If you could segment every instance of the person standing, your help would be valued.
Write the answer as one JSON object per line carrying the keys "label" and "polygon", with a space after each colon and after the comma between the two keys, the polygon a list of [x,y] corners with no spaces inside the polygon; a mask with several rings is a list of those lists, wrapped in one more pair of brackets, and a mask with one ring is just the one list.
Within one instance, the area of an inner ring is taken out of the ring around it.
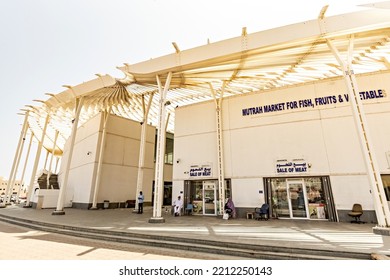
{"label": "person standing", "polygon": [[143,210],[144,196],[141,190],[138,197],[138,214],[142,214],[143,212]]}

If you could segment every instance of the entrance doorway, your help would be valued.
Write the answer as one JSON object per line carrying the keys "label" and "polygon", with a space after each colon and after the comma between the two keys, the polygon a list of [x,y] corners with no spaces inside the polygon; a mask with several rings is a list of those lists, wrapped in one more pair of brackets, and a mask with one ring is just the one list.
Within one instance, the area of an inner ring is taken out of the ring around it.
{"label": "entrance doorway", "polygon": [[[164,180],[163,200],[163,205],[165,206],[172,205],[172,182],[165,182]],[[152,187],[152,200],[151,205],[154,205],[154,195],[155,187],[155,183],[153,180]]]}
{"label": "entrance doorway", "polygon": [[301,179],[302,180],[287,181],[287,195],[288,199],[289,209],[290,218],[307,218],[309,217],[308,208],[306,189],[304,185],[304,181]]}
{"label": "entrance doorway", "polygon": [[337,218],[330,185],[328,177],[303,177],[299,178],[265,178],[265,200],[270,206],[270,215],[275,218],[303,219],[322,220],[326,219],[332,221],[337,221]]}
{"label": "entrance doorway", "polygon": [[216,210],[217,203],[216,194],[216,182],[212,181],[199,181],[195,184],[195,195],[192,201],[193,207],[193,214],[198,215],[216,215],[217,211]]}
{"label": "entrance doorway", "polygon": [[[219,198],[218,185],[218,180],[200,180],[198,181],[185,181],[184,196],[184,205],[187,205],[189,203],[193,204],[193,214],[197,215],[216,216],[219,212],[218,205]],[[230,180],[225,180],[225,194],[226,198],[231,197],[230,186]]]}
{"label": "entrance doorway", "polygon": [[217,207],[216,198],[216,187],[215,182],[211,181],[204,181],[203,184],[203,215],[216,215],[216,205]]}

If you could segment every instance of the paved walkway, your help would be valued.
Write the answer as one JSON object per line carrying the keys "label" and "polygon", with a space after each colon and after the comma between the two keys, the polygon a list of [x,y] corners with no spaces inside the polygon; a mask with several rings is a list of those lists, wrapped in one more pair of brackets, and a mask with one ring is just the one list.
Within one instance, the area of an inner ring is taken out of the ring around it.
{"label": "paved walkway", "polygon": [[295,248],[311,248],[338,251],[373,253],[385,255],[390,255],[390,236],[377,235],[372,232],[373,224],[336,223],[324,221],[290,220],[275,220],[261,221],[242,219],[223,220],[219,217],[187,216],[174,217],[167,213],[162,213],[166,223],[155,224],[148,221],[152,216],[152,208],[146,208],[144,214],[135,214],[132,209],[85,210],[66,208],[63,216],[52,215],[53,209],[43,209],[39,210],[14,205],[0,209],[0,214],[8,216],[51,223],[116,231],[132,232],[150,234],[175,236],[252,244],[281,246]]}
{"label": "paved walkway", "polygon": [[[158,248],[154,248],[130,244],[110,242],[99,240],[80,238],[53,233],[49,233],[18,226],[0,221],[0,267],[7,267],[2,263],[5,259],[9,261],[16,260],[107,260],[173,260],[200,259],[203,255],[190,254],[187,252],[174,252]],[[14,276],[14,272],[9,272],[9,276]],[[8,267],[5,271],[9,271]]]}

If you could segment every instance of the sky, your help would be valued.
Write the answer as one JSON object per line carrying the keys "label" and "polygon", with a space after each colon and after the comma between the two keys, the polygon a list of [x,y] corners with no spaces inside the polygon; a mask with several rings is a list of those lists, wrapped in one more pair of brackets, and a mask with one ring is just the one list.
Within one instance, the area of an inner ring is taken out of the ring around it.
{"label": "sky", "polygon": [[[9,178],[24,118],[19,114],[26,105],[39,105],[34,99],[48,100],[46,93],[58,93],[66,89],[61,85],[75,85],[94,79],[96,74],[109,74],[116,78],[125,77],[116,67],[144,61],[175,52],[171,42],[175,42],[183,50],[214,42],[239,36],[243,27],[247,27],[247,32],[251,33],[317,18],[323,6],[329,5],[326,16],[365,9],[356,5],[376,2],[372,0],[294,0],[275,0],[269,1],[249,0],[56,0],[0,0],[0,93],[2,106],[0,112],[0,177]],[[29,182],[37,145],[33,144],[24,181]],[[28,141],[26,141],[21,163],[18,170],[17,179],[21,177]],[[42,158],[39,167],[44,167]]]}

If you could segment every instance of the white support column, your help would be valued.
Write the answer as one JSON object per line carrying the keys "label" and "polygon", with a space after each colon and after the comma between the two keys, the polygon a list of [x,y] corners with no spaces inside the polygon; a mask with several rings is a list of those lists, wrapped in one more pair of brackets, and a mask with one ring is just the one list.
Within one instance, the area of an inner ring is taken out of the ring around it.
{"label": "white support column", "polygon": [[157,144],[155,174],[154,204],[153,207],[153,217],[149,219],[149,223],[162,223],[166,221],[161,216],[162,205],[163,199],[163,183],[164,185],[163,176],[164,163],[165,145],[165,134],[166,102],[166,95],[169,88],[172,76],[172,72],[169,72],[166,81],[164,88],[162,88],[161,82],[159,76],[156,76],[157,81],[159,89],[160,100],[159,101],[159,112],[157,138]]}
{"label": "white support column", "polygon": [[49,165],[47,177],[47,189],[51,188],[50,187],[50,179],[52,167],[53,157],[54,159],[56,145],[59,133],[58,129],[55,134],[55,138],[54,138],[52,151]]}
{"label": "white support column", "polygon": [[6,194],[4,199],[5,205],[10,204],[11,197],[14,184],[15,184],[16,176],[18,169],[23,149],[28,128],[28,120],[29,112],[27,111],[25,115],[24,123],[23,124],[20,137],[13,164],[11,171],[10,177],[9,177],[5,194]]}
{"label": "white support column", "polygon": [[32,142],[34,135],[32,132],[31,135],[28,148],[27,151],[24,165],[20,181],[21,183],[21,187],[19,189],[17,196],[17,202],[19,202],[20,192],[23,185],[24,178],[27,165],[30,153]]}
{"label": "white support column", "polygon": [[37,170],[38,168],[39,161],[41,154],[43,143],[44,139],[46,135],[46,130],[48,125],[49,119],[49,114],[47,114],[45,121],[44,127],[42,131],[42,134],[40,142],[39,141],[37,150],[34,164],[30,180],[30,185],[29,183],[28,188],[27,195],[26,193],[27,198],[25,206],[28,207],[30,207],[31,193],[32,188],[33,188]]}
{"label": "white support column", "polygon": [[136,205],[135,206],[134,212],[137,212],[139,207],[137,198],[139,193],[143,190],[143,182],[145,163],[145,150],[146,142],[147,126],[148,116],[153,98],[155,94],[152,93],[149,98],[149,100],[147,106],[145,106],[144,94],[142,96],[143,116],[141,132],[140,146],[139,155],[139,161],[137,177],[137,184],[135,196]]}
{"label": "white support column", "polygon": [[46,154],[44,166],[44,170],[49,170],[47,168],[47,164],[50,152],[47,150],[46,149]]}
{"label": "white support column", "polygon": [[84,100],[83,96],[82,98],[76,99],[76,110],[75,117],[73,121],[73,124],[70,138],[69,153],[64,172],[64,177],[62,185],[60,187],[59,196],[58,198],[56,210],[51,214],[53,215],[63,215],[65,214],[64,209],[64,203],[66,191],[68,180],[71,162],[72,160],[73,152],[76,136],[78,123],[81,111],[83,104]]}
{"label": "white support column", "polygon": [[222,108],[222,104],[223,98],[226,82],[223,82],[223,84],[219,98],[215,91],[211,84],[210,85],[211,92],[214,98],[216,109],[216,124],[217,142],[218,164],[218,181],[219,201],[218,199],[219,207],[219,215],[223,215],[225,202],[225,185],[224,162],[224,154],[223,135],[223,131]]}
{"label": "white support column", "polygon": [[97,210],[97,199],[99,191],[100,184],[101,178],[101,174],[103,159],[105,143],[106,143],[106,127],[108,119],[110,114],[111,108],[107,111],[103,111],[103,117],[102,122],[103,120],[102,136],[99,149],[97,172],[95,182],[93,199],[92,206],[89,210]]}
{"label": "white support column", "polygon": [[57,175],[58,171],[58,167],[60,159],[58,156],[56,159],[56,163],[54,171],[54,173],[56,173]]}
{"label": "white support column", "polygon": [[363,106],[360,97],[358,87],[352,67],[353,38],[352,36],[348,51],[349,51],[347,61],[343,61],[340,54],[331,41],[327,42],[329,47],[338,61],[343,70],[344,79],[348,90],[350,103],[352,109],[352,113],[359,139],[368,177],[374,204],[376,214],[378,222],[378,226],[374,227],[374,233],[389,235],[390,231],[390,213],[385,194],[382,181],[380,175],[379,169],[369,133],[368,124],[365,115]]}

